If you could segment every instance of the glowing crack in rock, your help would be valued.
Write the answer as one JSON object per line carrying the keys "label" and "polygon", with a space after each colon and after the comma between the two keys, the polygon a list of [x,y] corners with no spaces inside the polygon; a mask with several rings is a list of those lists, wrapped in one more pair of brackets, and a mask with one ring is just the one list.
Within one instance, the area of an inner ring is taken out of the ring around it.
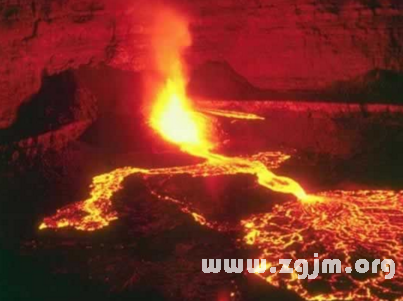
{"label": "glowing crack in rock", "polygon": [[[165,85],[157,94],[150,113],[149,124],[162,138],[180,147],[181,151],[205,160],[205,162],[193,165],[151,169],[132,167],[125,167],[94,177],[89,198],[58,210],[54,216],[45,218],[39,229],[71,227],[78,230],[91,231],[102,229],[118,218],[117,212],[113,209],[112,198],[115,193],[123,188],[122,183],[128,176],[139,174],[146,177],[161,175],[174,175],[187,174],[193,177],[208,177],[220,175],[250,174],[256,177],[258,184],[275,192],[294,195],[297,200],[277,205],[272,212],[254,216],[242,222],[245,237],[244,244],[256,247],[271,266],[277,265],[278,258],[311,258],[315,251],[328,258],[340,258],[345,266],[351,264],[352,258],[362,250],[382,258],[391,258],[400,264],[402,260],[402,238],[400,233],[403,233],[402,192],[380,191],[335,191],[309,196],[298,183],[292,179],[274,174],[270,169],[277,167],[290,156],[280,153],[260,153],[252,156],[236,157],[229,157],[212,152],[215,146],[211,138],[211,115],[248,120],[260,120],[264,118],[253,114],[210,109],[195,108],[185,92],[186,80],[181,59],[182,51],[191,44],[186,20],[169,10],[164,10],[157,16],[154,41],[156,67],[166,79]],[[311,300],[383,300],[387,293],[395,299],[402,296],[397,292],[403,288],[401,273],[397,275],[391,284],[378,275],[367,279],[355,279],[352,275],[338,274],[320,278],[326,290],[317,292],[311,286],[309,281],[298,280],[295,273],[288,278],[283,278],[278,275],[257,274],[272,285],[286,288],[294,291],[304,298]],[[177,203],[182,211],[192,216],[199,224],[218,229],[219,227],[206,220],[202,215],[183,203],[168,196],[163,196],[150,192],[159,199]]]}

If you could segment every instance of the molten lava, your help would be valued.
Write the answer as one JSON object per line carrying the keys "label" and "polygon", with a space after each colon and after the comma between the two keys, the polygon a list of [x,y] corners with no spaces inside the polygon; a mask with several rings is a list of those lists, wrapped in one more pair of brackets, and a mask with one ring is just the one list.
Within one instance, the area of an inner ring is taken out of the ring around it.
{"label": "molten lava", "polygon": [[[89,198],[57,211],[54,216],[44,219],[39,229],[72,227],[78,230],[93,231],[105,227],[118,218],[117,212],[113,209],[112,200],[113,195],[122,188],[123,180],[134,173],[145,176],[189,174],[193,177],[207,177],[221,175],[249,174],[255,176],[260,185],[270,190],[295,196],[297,200],[277,205],[272,212],[251,217],[241,223],[245,233],[245,244],[257,247],[270,266],[278,266],[278,258],[312,258],[313,253],[318,252],[326,258],[340,258],[344,266],[351,265],[352,259],[362,248],[378,258],[393,258],[399,265],[402,261],[402,246],[400,233],[403,229],[403,194],[385,191],[360,191],[356,192],[338,191],[315,195],[307,195],[303,188],[294,180],[274,174],[269,168],[275,168],[290,157],[281,153],[265,153],[244,157],[228,157],[213,152],[214,146],[211,135],[211,115],[254,120],[264,119],[259,116],[238,112],[199,108],[195,108],[186,93],[186,77],[181,59],[182,51],[191,44],[186,20],[171,11],[164,11],[156,20],[156,35],[154,40],[156,67],[165,78],[166,82],[158,93],[151,109],[149,120],[151,128],[164,139],[180,147],[181,151],[206,160],[202,163],[188,166],[149,169],[132,167],[119,168],[111,172],[94,177]],[[393,288],[379,275],[366,279],[355,279],[352,275],[336,274],[320,278],[327,288],[325,292],[316,292],[308,281],[296,279],[295,274],[285,278],[278,275],[260,274],[266,281],[275,286],[282,286],[294,291],[304,298],[312,300],[359,300],[368,299],[381,300],[386,292],[395,297]],[[197,223],[217,229],[221,227],[206,220],[197,210],[178,200],[150,192],[160,199],[177,203],[180,209],[193,217]],[[393,281],[394,286],[403,287],[402,275],[398,274]]]}
{"label": "molten lava", "polygon": [[[308,300],[394,300],[402,296],[403,282],[403,274],[401,268],[403,261],[403,191],[398,192],[388,191],[366,191],[332,191],[319,194],[326,201],[312,204],[289,202],[278,205],[270,212],[253,216],[242,222],[245,233],[243,242],[257,248],[260,253],[260,258],[265,259],[267,271],[262,274],[255,274],[272,285],[289,289]],[[313,253],[319,253],[320,259],[339,259],[342,264],[342,274],[321,274],[315,279],[298,279],[295,271],[291,274],[270,274],[269,270],[273,265],[280,271],[279,258],[287,258],[292,259],[291,267],[296,259],[307,259],[311,268],[313,268]],[[344,272],[346,267],[354,267],[355,261],[364,257],[370,262],[376,259],[392,259],[396,264],[396,273],[392,280],[386,280],[382,271],[377,274],[349,274]]]}
{"label": "molten lava", "polygon": [[151,114],[150,123],[153,129],[155,129],[164,139],[180,146],[183,151],[196,155],[212,148],[212,144],[205,138],[206,134],[206,118],[193,110],[189,101],[185,93],[185,86],[182,78],[174,78],[168,80],[165,87],[158,97]]}

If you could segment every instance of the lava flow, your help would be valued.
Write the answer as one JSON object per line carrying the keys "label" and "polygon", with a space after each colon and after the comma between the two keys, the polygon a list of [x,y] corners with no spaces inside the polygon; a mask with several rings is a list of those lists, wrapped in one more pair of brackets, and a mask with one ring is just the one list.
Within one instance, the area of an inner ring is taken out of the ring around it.
{"label": "lava flow", "polygon": [[[403,229],[403,192],[396,193],[388,191],[360,191],[356,192],[338,191],[324,193],[316,195],[308,195],[297,182],[289,178],[276,175],[268,169],[277,167],[290,157],[281,153],[264,153],[243,157],[228,157],[214,152],[215,144],[211,136],[211,115],[256,120],[263,119],[257,115],[229,111],[196,109],[186,94],[186,80],[181,59],[181,52],[191,44],[186,20],[169,11],[164,11],[156,22],[157,34],[153,40],[157,68],[167,81],[157,95],[150,112],[149,124],[162,138],[180,147],[181,151],[193,156],[204,159],[203,163],[193,165],[151,169],[132,167],[119,168],[111,172],[94,177],[89,198],[61,209],[54,216],[44,219],[39,229],[72,227],[78,230],[93,231],[105,227],[118,218],[117,212],[113,209],[112,200],[113,194],[121,189],[123,180],[134,173],[145,176],[189,174],[193,177],[207,177],[221,175],[249,174],[255,176],[260,185],[275,192],[294,195],[293,201],[277,205],[272,212],[251,217],[241,223],[245,232],[244,244],[258,248],[261,258],[267,259],[269,267],[278,265],[279,258],[312,258],[313,253],[319,253],[322,258],[340,258],[344,267],[352,264],[352,260],[364,255],[382,259],[386,258],[394,259],[398,266],[402,261],[401,233]],[[257,274],[271,284],[293,290],[305,299],[316,300],[362,300],[366,299],[379,300],[399,297],[398,292],[403,286],[402,275],[398,272],[392,282],[383,279],[381,274],[365,278],[347,274],[327,274],[316,280],[321,284],[318,290],[314,281],[298,280],[295,273],[288,278],[278,274]],[[194,209],[180,203],[181,210],[192,215],[197,223],[204,225],[210,225],[203,216]],[[167,196],[159,198],[170,201],[178,202]]]}

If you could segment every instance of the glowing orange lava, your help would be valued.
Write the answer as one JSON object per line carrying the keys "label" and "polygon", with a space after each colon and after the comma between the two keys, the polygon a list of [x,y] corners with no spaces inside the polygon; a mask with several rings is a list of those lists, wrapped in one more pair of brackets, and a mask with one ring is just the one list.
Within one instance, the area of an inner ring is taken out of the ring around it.
{"label": "glowing orange lava", "polygon": [[[117,169],[111,172],[94,177],[89,198],[81,202],[75,203],[59,210],[53,217],[45,218],[39,229],[54,228],[52,229],[71,227],[77,230],[92,231],[102,229],[118,218],[117,212],[113,210],[112,200],[113,194],[123,188],[121,184],[128,176],[136,174],[151,176],[160,175],[174,175],[187,174],[193,177],[206,177],[224,175],[234,175],[240,173],[238,163],[230,164],[218,164],[214,162],[206,161],[206,162],[194,165],[152,169],[144,169],[132,167],[126,167]],[[280,152],[267,152],[257,154],[253,156],[239,159],[240,160],[250,161],[260,160],[266,164],[270,168],[277,168],[290,157]],[[186,204],[181,204],[181,208],[184,212],[194,214],[187,209]],[[178,203],[173,198],[157,196],[163,199]],[[263,165],[260,161],[256,161],[258,162]]]}
{"label": "glowing orange lava", "polygon": [[[266,273],[256,275],[262,278],[272,285],[285,288],[294,291],[307,300],[393,300],[402,296],[403,282],[403,274],[401,268],[403,261],[403,191],[398,192],[388,191],[332,191],[319,194],[326,201],[312,204],[289,202],[275,206],[272,212],[256,215],[242,222],[245,231],[244,242],[258,249],[260,253],[260,258],[266,259]],[[342,264],[342,274],[321,274],[315,279],[298,279],[295,270],[293,274],[273,274],[269,272],[270,267],[275,266],[278,272],[282,266],[277,263],[280,258],[286,258],[293,259],[291,267],[296,259],[306,259],[313,268],[313,253],[319,253],[319,258],[339,259]],[[375,259],[392,259],[396,264],[396,273],[393,279],[387,280],[382,270],[377,274],[349,274],[344,272],[345,267],[354,267],[355,261],[362,258],[366,259],[370,262]]]}
{"label": "glowing orange lava", "polygon": [[265,120],[265,118],[257,115],[256,114],[240,112],[236,111],[232,111],[216,109],[208,109],[200,108],[200,111],[207,114],[223,117],[235,119],[255,120]]}
{"label": "glowing orange lava", "polygon": [[158,97],[154,106],[150,119],[150,124],[164,139],[180,146],[182,150],[194,154],[203,153],[212,148],[212,143],[206,139],[206,118],[201,114],[193,110],[184,90],[185,86],[182,78],[174,78],[168,80],[166,85]]}
{"label": "glowing orange lava", "polygon": [[[317,252],[327,258],[340,258],[344,265],[351,264],[352,258],[363,250],[379,258],[393,258],[400,264],[402,260],[402,239],[401,234],[403,229],[402,192],[397,193],[386,191],[361,191],[355,192],[337,191],[314,195],[307,195],[303,188],[294,180],[274,174],[269,168],[275,168],[290,157],[281,153],[260,153],[256,155],[244,157],[228,157],[213,152],[214,144],[210,136],[211,115],[245,119],[258,120],[263,118],[256,115],[230,111],[207,109],[196,109],[186,94],[186,79],[181,58],[182,51],[190,45],[190,36],[187,27],[186,20],[171,11],[164,11],[156,22],[156,36],[153,40],[157,68],[166,79],[164,86],[158,93],[151,109],[149,121],[151,127],[164,139],[180,147],[182,151],[194,156],[205,159],[204,163],[187,166],[149,169],[132,167],[119,168],[111,172],[96,176],[93,181],[89,198],[59,210],[54,216],[44,219],[39,229],[72,227],[78,230],[91,231],[105,227],[118,218],[117,212],[113,209],[112,200],[113,195],[122,188],[122,181],[132,174],[139,174],[144,176],[188,174],[194,177],[207,177],[219,175],[253,174],[261,186],[277,192],[293,195],[298,199],[276,206],[272,212],[254,216],[242,222],[245,236],[244,243],[259,248],[261,258],[265,258],[270,266],[277,264],[279,258],[312,258],[313,253]],[[304,298],[311,300],[382,300],[385,293],[397,296],[403,285],[401,273],[392,282],[397,288],[391,288],[391,284],[383,280],[380,275],[367,279],[354,279],[352,275],[335,275],[319,279],[325,284],[326,290],[318,292],[312,287],[310,282],[296,279],[295,274],[285,278],[278,275],[259,274],[269,283],[275,286],[281,286],[294,291]],[[198,212],[178,200],[150,192],[160,199],[177,203],[182,211],[193,216],[194,220],[200,224],[215,228],[220,228],[209,222]]]}

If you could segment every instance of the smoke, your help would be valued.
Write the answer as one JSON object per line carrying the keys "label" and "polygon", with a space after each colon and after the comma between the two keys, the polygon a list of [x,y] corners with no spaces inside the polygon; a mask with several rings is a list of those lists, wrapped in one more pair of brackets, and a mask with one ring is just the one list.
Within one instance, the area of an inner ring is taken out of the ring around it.
{"label": "smoke", "polygon": [[181,59],[184,49],[191,45],[191,36],[188,28],[189,22],[187,18],[172,9],[165,7],[159,7],[153,17],[151,48],[156,70],[165,78],[184,78],[184,71]]}
{"label": "smoke", "polygon": [[144,80],[145,102],[143,108],[143,114],[147,120],[154,107],[156,100],[164,90],[168,81],[175,82],[175,87],[178,94],[185,96],[187,80],[186,72],[182,57],[185,49],[190,46],[192,42],[189,30],[189,18],[178,10],[162,4],[156,4],[153,9],[145,8],[150,28],[150,57],[151,69],[156,72],[145,76]]}

